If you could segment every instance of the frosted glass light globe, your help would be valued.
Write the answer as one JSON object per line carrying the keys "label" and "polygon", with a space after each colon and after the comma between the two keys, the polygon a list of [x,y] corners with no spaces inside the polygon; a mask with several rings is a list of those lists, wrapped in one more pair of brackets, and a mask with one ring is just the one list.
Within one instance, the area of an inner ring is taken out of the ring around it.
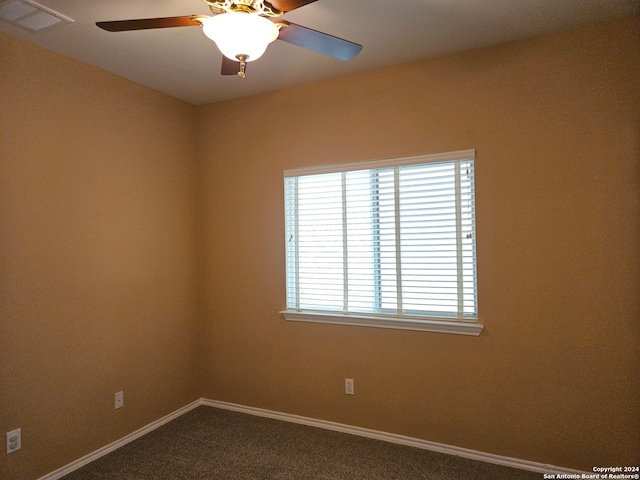
{"label": "frosted glass light globe", "polygon": [[206,19],[203,23],[203,31],[207,37],[214,41],[223,55],[233,60],[239,60],[238,56],[246,56],[245,61],[253,61],[259,58],[265,51],[268,45],[278,37],[279,29],[275,24],[266,18],[254,14],[242,13],[224,13]]}

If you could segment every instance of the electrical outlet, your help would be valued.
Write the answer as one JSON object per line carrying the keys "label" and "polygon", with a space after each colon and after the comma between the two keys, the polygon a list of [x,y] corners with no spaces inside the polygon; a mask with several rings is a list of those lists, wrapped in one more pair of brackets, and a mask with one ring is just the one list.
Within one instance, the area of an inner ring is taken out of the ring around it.
{"label": "electrical outlet", "polygon": [[21,449],[21,429],[19,428],[17,429],[6,433],[7,455]]}
{"label": "electrical outlet", "polygon": [[119,408],[123,407],[124,402],[123,395],[123,391],[121,391],[116,393],[115,394],[115,409],[119,409]]}
{"label": "electrical outlet", "polygon": [[345,378],[345,394],[350,395],[354,395],[355,391],[354,390],[354,380],[352,379]]}

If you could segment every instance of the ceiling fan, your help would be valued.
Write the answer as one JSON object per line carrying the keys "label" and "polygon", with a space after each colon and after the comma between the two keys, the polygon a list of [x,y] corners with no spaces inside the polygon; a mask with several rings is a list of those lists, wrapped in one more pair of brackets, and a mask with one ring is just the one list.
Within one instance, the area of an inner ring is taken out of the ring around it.
{"label": "ceiling fan", "polygon": [[276,39],[345,61],[351,60],[361,51],[362,46],[340,38],[289,22],[280,18],[286,13],[316,1],[317,0],[203,0],[209,7],[214,16],[197,15],[97,22],[97,26],[109,32],[117,32],[175,27],[201,26],[204,34],[216,43],[223,55],[221,75],[237,75],[244,79],[247,62],[257,60],[264,52],[269,44]]}

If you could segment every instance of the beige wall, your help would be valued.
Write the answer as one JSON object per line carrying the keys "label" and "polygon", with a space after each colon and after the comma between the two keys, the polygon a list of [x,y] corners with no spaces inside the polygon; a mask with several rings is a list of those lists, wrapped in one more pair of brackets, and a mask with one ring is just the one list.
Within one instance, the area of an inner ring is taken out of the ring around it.
{"label": "beige wall", "polygon": [[[637,20],[593,27],[213,105],[199,109],[200,149],[202,292],[206,344],[204,393],[205,397],[371,428],[522,459],[588,470],[597,465],[640,464],[640,200],[640,96],[639,24]],[[479,312],[486,329],[479,338],[442,334],[285,322],[277,312],[285,307],[282,171],[289,168],[458,150],[476,148],[477,228]],[[356,396],[344,396],[344,377],[355,378]]]}
{"label": "beige wall", "polygon": [[[197,269],[197,210],[195,150],[192,141],[196,108],[109,74],[0,34],[0,428],[1,436],[0,478],[32,479],[48,473],[193,401],[200,393],[194,378],[197,351],[194,347]],[[4,451],[4,432],[22,427],[23,450],[7,456]],[[125,408],[114,411],[114,392],[125,392]]]}
{"label": "beige wall", "polygon": [[[391,432],[507,456],[587,470],[596,465],[640,464],[640,210],[640,23],[637,18],[203,107],[194,107],[4,35],[0,35],[0,432],[23,428],[23,450],[9,456],[0,453],[0,478],[35,478],[64,465],[202,396]],[[278,313],[284,306],[283,169],[445,151],[476,148],[479,312],[486,329],[480,337],[285,322]],[[125,409],[113,410],[113,392],[125,390]],[[356,396],[343,394],[343,378],[355,378]]]}

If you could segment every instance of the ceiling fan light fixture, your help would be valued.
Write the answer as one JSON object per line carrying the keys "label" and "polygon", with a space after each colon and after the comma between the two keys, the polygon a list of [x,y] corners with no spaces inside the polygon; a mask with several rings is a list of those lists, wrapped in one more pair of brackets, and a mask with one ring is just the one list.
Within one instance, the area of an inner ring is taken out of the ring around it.
{"label": "ceiling fan light fixture", "polygon": [[206,36],[215,42],[220,51],[228,58],[233,60],[252,61],[257,60],[265,51],[268,45],[278,37],[279,29],[275,24],[266,18],[258,15],[246,13],[223,13],[203,20],[203,31]]}

